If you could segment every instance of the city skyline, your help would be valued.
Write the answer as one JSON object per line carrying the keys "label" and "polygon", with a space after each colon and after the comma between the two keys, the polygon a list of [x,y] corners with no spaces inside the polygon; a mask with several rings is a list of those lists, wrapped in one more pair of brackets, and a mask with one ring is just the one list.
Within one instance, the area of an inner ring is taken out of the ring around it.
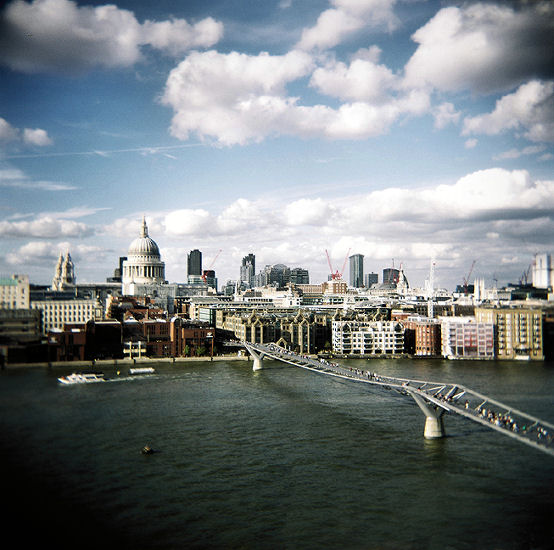
{"label": "city skyline", "polygon": [[241,259],[253,252],[258,266],[280,264],[309,269],[311,282],[327,280],[327,249],[335,268],[340,267],[347,253],[365,255],[364,273],[402,264],[412,285],[423,286],[432,257],[436,261],[436,287],[456,288],[476,260],[473,276],[504,284],[518,281],[537,253],[553,253],[554,205],[554,55],[550,43],[554,28],[554,8],[548,2],[421,2],[414,0],[277,0],[273,2],[119,2],[113,3],[42,0],[33,2],[8,2],[0,12],[0,188],[2,196],[0,274],[27,273],[33,283],[50,284],[59,253],[71,252],[78,281],[102,281],[112,275],[146,217],[152,238],[158,243],[168,281],[186,281],[188,252],[200,249],[221,283],[239,278]]}

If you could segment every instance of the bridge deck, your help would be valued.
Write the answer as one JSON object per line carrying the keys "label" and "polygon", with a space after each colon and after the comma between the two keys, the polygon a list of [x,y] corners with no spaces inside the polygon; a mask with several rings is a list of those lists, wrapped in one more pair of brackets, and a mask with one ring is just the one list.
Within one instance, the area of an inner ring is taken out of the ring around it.
{"label": "bridge deck", "polygon": [[383,376],[371,371],[347,367],[321,359],[316,359],[291,352],[273,344],[268,345],[245,343],[243,344],[251,353],[253,349],[258,355],[265,356],[305,369],[324,374],[369,384],[410,397],[419,396],[433,407],[442,409],[446,412],[457,414],[554,456],[554,425],[539,419],[470,389],[459,384],[426,381]]}

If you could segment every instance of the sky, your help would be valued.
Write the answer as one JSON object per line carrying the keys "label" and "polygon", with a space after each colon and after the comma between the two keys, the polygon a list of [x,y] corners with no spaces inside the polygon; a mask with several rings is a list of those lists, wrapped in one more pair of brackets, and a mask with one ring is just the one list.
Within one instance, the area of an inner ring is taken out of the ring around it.
{"label": "sky", "polygon": [[341,269],[347,254],[364,254],[366,273],[402,266],[412,286],[422,286],[434,260],[436,285],[452,290],[468,276],[484,278],[488,286],[518,282],[538,252],[554,253],[554,4],[550,2],[460,2],[409,0],[222,0],[85,2],[66,0],[17,0],[1,4],[0,26],[0,275],[28,274],[32,283],[50,284],[59,253],[71,252],[78,282],[101,282],[111,275],[139,231],[143,215],[160,250],[169,282],[185,282],[187,252],[200,248],[205,269],[214,268],[220,284],[238,278],[241,258],[254,252],[257,270],[276,262],[308,269],[313,284],[328,279],[327,250],[334,271]]}

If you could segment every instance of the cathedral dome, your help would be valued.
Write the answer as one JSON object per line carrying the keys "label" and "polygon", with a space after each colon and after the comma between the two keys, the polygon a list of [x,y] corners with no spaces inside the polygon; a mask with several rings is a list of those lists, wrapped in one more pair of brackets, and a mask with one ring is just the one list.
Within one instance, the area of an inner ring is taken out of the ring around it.
{"label": "cathedral dome", "polygon": [[148,236],[148,229],[144,218],[141,230],[141,236],[135,239],[130,245],[128,251],[128,256],[160,256],[159,248],[155,241]]}

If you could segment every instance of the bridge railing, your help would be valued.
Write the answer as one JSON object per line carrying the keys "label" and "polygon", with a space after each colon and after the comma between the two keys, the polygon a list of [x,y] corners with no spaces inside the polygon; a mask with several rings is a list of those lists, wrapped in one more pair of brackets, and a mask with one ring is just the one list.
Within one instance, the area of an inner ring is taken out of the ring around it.
{"label": "bridge railing", "polygon": [[454,413],[554,455],[554,425],[459,384],[418,380],[385,376],[366,370],[342,365],[323,359],[297,354],[274,344],[256,344],[244,343],[245,347],[250,348],[261,354],[301,368],[366,383],[410,397],[418,402],[418,398],[422,398],[431,406],[446,412]]}

